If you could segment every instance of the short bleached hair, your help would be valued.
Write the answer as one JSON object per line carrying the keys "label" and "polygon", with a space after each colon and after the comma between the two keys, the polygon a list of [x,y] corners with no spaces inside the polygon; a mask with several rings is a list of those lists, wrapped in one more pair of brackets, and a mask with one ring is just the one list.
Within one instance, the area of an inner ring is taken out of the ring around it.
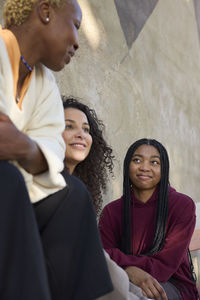
{"label": "short bleached hair", "polygon": [[[35,5],[41,1],[39,0],[6,0],[4,4],[3,13],[3,17],[5,26],[8,28],[12,25],[20,25],[24,23],[27,20],[31,13]],[[51,6],[56,7],[60,7],[64,1],[69,2],[71,2],[68,0],[48,0],[48,2]]]}

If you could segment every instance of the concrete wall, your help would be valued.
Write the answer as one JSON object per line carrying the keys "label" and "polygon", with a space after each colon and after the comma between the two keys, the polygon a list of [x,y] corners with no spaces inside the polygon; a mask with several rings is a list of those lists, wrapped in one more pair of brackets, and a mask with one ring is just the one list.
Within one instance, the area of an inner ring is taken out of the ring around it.
{"label": "concrete wall", "polygon": [[[199,120],[200,114],[199,102],[200,90],[200,53],[198,29],[200,13],[197,0],[161,0],[157,1],[133,0],[120,1],[94,0],[80,0],[79,2],[83,10],[83,21],[80,33],[80,49],[74,61],[61,73],[57,77],[62,92],[81,97],[95,109],[106,124],[108,141],[113,147],[117,158],[115,178],[106,197],[105,201],[110,201],[120,196],[122,185],[122,162],[128,146],[138,138],[147,137],[156,138],[165,145],[169,153],[171,165],[170,180],[172,185],[182,192],[190,195],[196,202],[200,201],[199,195],[200,191],[199,179],[200,173],[200,124]],[[131,33],[135,26],[135,34]]]}
{"label": "concrete wall", "polygon": [[199,120],[200,116],[199,98],[200,94],[200,49],[199,45],[200,7],[197,0],[101,0],[78,0],[83,10],[83,20],[80,32],[80,49],[70,65],[61,72],[55,74],[62,93],[81,97],[85,103],[89,104],[97,111],[98,115],[106,124],[106,134],[109,144],[113,147],[116,157],[115,179],[111,183],[104,201],[110,201],[120,196],[122,191],[122,162],[128,146],[137,139],[144,137],[156,138],[165,145],[169,153],[171,166],[170,179],[172,185],[180,191],[191,196],[196,202],[200,201],[200,186],[199,182],[200,172],[200,124]]}

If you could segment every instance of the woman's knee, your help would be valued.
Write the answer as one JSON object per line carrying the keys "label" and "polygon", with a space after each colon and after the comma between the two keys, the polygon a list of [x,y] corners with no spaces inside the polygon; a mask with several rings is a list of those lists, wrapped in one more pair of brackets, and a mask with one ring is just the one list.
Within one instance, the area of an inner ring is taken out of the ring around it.
{"label": "woman's knee", "polygon": [[19,170],[15,166],[10,163],[6,161],[0,161],[0,197],[3,199],[9,204],[9,202],[13,202],[19,205],[24,199],[28,199],[29,201],[29,198],[25,183],[23,176]]}
{"label": "woman's knee", "polygon": [[6,182],[14,184],[20,181],[20,182],[24,182],[24,181],[23,177],[21,173],[18,169],[17,167],[16,167],[10,163],[6,161],[0,161],[0,174],[1,182]]}

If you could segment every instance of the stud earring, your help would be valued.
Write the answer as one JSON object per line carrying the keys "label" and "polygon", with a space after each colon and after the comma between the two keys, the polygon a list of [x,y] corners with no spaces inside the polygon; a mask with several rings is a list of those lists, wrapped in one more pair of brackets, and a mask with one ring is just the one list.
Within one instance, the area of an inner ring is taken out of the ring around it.
{"label": "stud earring", "polygon": [[47,24],[49,21],[49,17],[47,17],[46,20]]}

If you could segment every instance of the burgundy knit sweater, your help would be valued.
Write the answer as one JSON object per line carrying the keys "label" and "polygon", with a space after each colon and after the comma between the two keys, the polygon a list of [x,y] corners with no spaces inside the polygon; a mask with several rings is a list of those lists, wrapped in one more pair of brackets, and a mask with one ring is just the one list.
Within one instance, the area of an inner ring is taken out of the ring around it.
{"label": "burgundy knit sweater", "polygon": [[156,208],[158,191],[156,189],[148,201],[144,203],[137,199],[132,192],[131,196],[134,204],[134,210],[132,204],[132,223],[133,245],[133,255],[126,255],[120,250],[122,235],[122,198],[110,203],[104,208],[99,221],[99,227],[103,245],[105,249],[116,263],[123,268],[130,266],[135,266],[140,268],[149,273],[160,282],[165,282],[169,280],[179,289],[184,300],[198,300],[198,292],[196,287],[191,278],[190,268],[187,255],[187,251],[195,225],[196,216],[195,215],[195,204],[191,198],[183,194],[177,192],[170,186],[169,193],[169,204],[166,237],[163,249],[159,253],[148,256],[136,256],[140,254],[147,252],[152,242],[154,234],[156,214]]}

